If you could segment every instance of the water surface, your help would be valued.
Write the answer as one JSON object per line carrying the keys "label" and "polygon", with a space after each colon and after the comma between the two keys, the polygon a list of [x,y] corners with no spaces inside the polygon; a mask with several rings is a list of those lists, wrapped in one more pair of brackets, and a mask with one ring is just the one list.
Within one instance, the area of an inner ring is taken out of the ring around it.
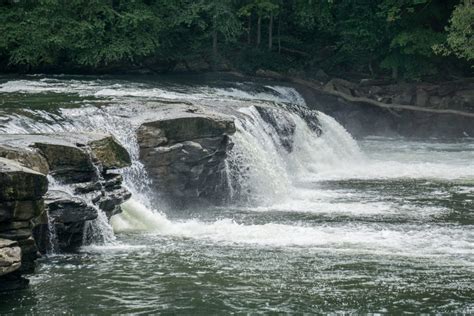
{"label": "water surface", "polygon": [[[99,130],[113,132],[135,157],[133,168],[124,172],[125,183],[135,196],[123,206],[124,213],[112,219],[116,240],[110,243],[86,246],[78,254],[57,254],[40,260],[29,289],[0,296],[0,313],[33,314],[60,313],[242,313],[265,312],[327,313],[331,312],[386,313],[474,313],[474,215],[474,139],[444,140],[414,140],[374,137],[355,141],[331,118],[320,113],[323,135],[317,138],[298,117],[291,116],[297,127],[293,153],[284,153],[270,128],[260,122],[252,106],[255,102],[281,102],[303,105],[304,101],[294,90],[282,87],[253,87],[247,83],[214,84],[141,81],[108,78],[103,80],[80,78],[40,78],[5,79],[0,82],[0,94],[6,104],[0,124],[0,131],[7,133],[40,131]],[[237,147],[229,158],[248,165],[239,185],[247,190],[240,200],[219,208],[192,208],[186,211],[168,210],[148,197],[143,168],[136,159],[137,149],[133,134],[134,121],[124,119],[135,108],[145,109],[150,102],[164,99],[237,107],[242,115],[237,122],[238,132],[232,137]],[[41,108],[46,100],[51,100],[51,108]]]}

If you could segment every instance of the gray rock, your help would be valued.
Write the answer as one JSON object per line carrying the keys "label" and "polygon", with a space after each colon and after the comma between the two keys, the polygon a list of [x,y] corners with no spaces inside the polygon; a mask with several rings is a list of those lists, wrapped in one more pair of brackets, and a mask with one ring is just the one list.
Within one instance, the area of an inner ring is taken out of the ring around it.
{"label": "gray rock", "polygon": [[22,251],[17,242],[15,241],[4,239],[0,239],[0,292],[21,289],[27,287],[28,281],[21,277],[20,270],[22,267]]}
{"label": "gray rock", "polygon": [[24,166],[39,172],[43,174],[49,174],[49,167],[48,163],[44,157],[37,150],[33,148],[22,148],[14,147],[7,145],[0,144],[0,157],[16,161],[20,163]]}
{"label": "gray rock", "polygon": [[416,100],[415,104],[422,107],[426,106],[429,98],[429,96],[428,92],[423,89],[419,88],[416,92]]}
{"label": "gray rock", "polygon": [[0,143],[3,148],[18,148],[18,150],[23,150],[27,148],[34,148],[44,157],[47,162],[51,174],[65,183],[74,183],[91,181],[97,179],[97,166],[102,170],[121,168],[130,165],[131,161],[127,151],[111,136],[107,134],[93,133],[58,133],[53,135],[49,134],[21,135],[0,135]]}
{"label": "gray rock", "polygon": [[289,119],[288,115],[285,115],[284,110],[272,107],[264,106],[255,106],[255,107],[264,121],[273,127],[276,131],[279,137],[281,144],[288,152],[292,152],[293,148],[293,138],[296,126],[295,122]]}
{"label": "gray rock", "polygon": [[[74,187],[76,196],[72,196],[64,192],[49,191],[46,198],[46,208],[57,231],[58,242],[61,250],[73,250],[82,243],[85,222],[97,218],[97,209],[87,204],[82,197],[92,197],[92,201],[106,212],[109,217],[121,211],[119,205],[132,196],[122,185],[122,176],[110,172],[115,169],[129,166],[131,162],[128,152],[110,135],[97,133],[57,133],[51,134],[17,135],[0,135],[0,156],[16,159],[17,163],[0,158],[0,189],[0,236],[20,241],[29,253],[25,258],[29,260],[25,267],[32,267],[38,249],[32,248],[30,239],[32,232],[39,248],[43,252],[47,249],[49,241],[48,218],[42,198],[48,188],[45,174],[50,174],[60,182]],[[17,162],[25,164],[38,171],[27,170]],[[25,225],[29,222],[30,226]]]}
{"label": "gray rock", "polygon": [[97,210],[93,207],[89,206],[86,201],[76,196],[72,196],[68,193],[56,190],[49,190],[45,197],[45,202],[48,213],[54,222],[69,223],[97,219]]}
{"label": "gray rock", "polygon": [[[86,221],[96,219],[98,215],[98,211],[95,207],[88,205],[86,201],[78,197],[62,191],[52,190],[46,194],[45,199],[46,208],[50,218],[50,224],[55,226],[56,235],[59,248],[62,251],[70,251],[80,246],[83,238],[83,228]],[[40,246],[40,249],[43,253],[47,249],[49,241],[49,235],[43,233],[48,231],[47,227],[40,227],[34,231],[34,236]]]}
{"label": "gray rock", "polygon": [[173,111],[166,114],[163,118],[142,124],[138,130],[138,140],[140,147],[140,157],[153,181],[154,188],[168,203],[178,207],[200,202],[205,203],[219,203],[227,196],[226,187],[222,185],[225,180],[225,159],[227,152],[232,146],[229,136],[235,132],[235,126],[232,118],[214,113],[192,113],[184,111]]}
{"label": "gray rock", "polygon": [[[45,175],[31,169],[27,168],[16,162],[8,159],[0,158],[0,202],[14,201],[37,200],[46,192],[48,183]],[[0,208],[0,220],[9,215],[5,214],[6,210]]]}
{"label": "gray rock", "polygon": [[23,250],[19,246],[18,242],[10,240],[4,239],[0,239],[0,292],[20,289],[25,288],[28,284],[28,280],[21,277],[21,270],[23,270],[23,255],[22,257]]}
{"label": "gray rock", "polygon": [[4,239],[0,239],[0,276],[2,276],[13,272],[19,269],[21,265],[21,250],[17,242],[10,240]]}

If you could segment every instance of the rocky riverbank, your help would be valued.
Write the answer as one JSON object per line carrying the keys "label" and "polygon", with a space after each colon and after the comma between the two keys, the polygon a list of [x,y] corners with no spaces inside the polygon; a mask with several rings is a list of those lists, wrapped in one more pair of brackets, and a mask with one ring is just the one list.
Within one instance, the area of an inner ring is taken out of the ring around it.
{"label": "rocky riverbank", "polygon": [[[130,158],[126,150],[110,135],[100,134],[86,134],[58,133],[35,135],[0,135],[0,290],[5,290],[24,287],[28,282],[20,275],[34,272],[35,262],[39,255],[47,253],[53,247],[58,247],[57,251],[72,251],[83,244],[86,222],[97,219],[99,210],[105,212],[108,217],[120,212],[120,205],[132,195],[121,185],[122,179],[116,170],[130,165]],[[55,236],[50,235],[54,230]]]}
{"label": "rocky riverbank", "polygon": [[355,137],[376,136],[428,138],[432,137],[441,138],[474,137],[474,80],[469,78],[457,81],[433,83],[424,82],[398,83],[388,80],[379,80],[365,79],[357,81],[351,81],[330,77],[322,72],[313,78],[302,77],[282,74],[263,70],[259,70],[256,74],[257,78],[262,78],[294,87],[302,94],[309,108],[321,111],[333,117]]}

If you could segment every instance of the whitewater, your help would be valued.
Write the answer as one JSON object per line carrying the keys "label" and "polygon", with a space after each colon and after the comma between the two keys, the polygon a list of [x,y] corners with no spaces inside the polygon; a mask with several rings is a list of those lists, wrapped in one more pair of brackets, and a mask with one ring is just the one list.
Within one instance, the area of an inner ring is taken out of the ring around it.
{"label": "whitewater", "polygon": [[[122,206],[122,213],[92,226],[109,237],[96,242],[88,241],[79,254],[60,254],[43,262],[37,276],[33,277],[33,289],[28,298],[29,309],[38,312],[82,309],[93,312],[100,311],[86,302],[100,298],[111,312],[150,312],[197,309],[204,312],[248,312],[252,310],[290,312],[402,312],[425,311],[472,312],[472,284],[474,245],[473,217],[474,193],[474,140],[469,138],[450,141],[373,137],[356,140],[332,116],[315,111],[322,134],[317,134],[299,114],[310,109],[296,89],[278,85],[231,82],[226,85],[126,80],[114,78],[100,79],[51,77],[30,77],[0,81],[0,93],[11,106],[2,112],[0,133],[38,133],[68,131],[101,131],[113,134],[132,155],[132,166],[123,170],[124,183],[134,196]],[[151,182],[139,158],[139,149],[135,132],[143,118],[161,102],[188,102],[198,106],[204,105],[234,116],[237,131],[231,138],[234,146],[227,159],[228,168],[229,204],[222,206],[179,211],[163,206],[150,189]],[[255,105],[271,106],[281,110],[280,126],[272,126],[261,117]],[[62,291],[80,291],[78,302],[71,305],[46,298]],[[286,149],[277,129],[295,126],[291,153]],[[33,100],[52,99],[55,105],[47,109],[35,107]],[[50,302],[49,311],[34,302],[34,297]],[[75,282],[86,284],[88,291],[74,287]],[[16,102],[31,106],[20,111],[15,106]]]}

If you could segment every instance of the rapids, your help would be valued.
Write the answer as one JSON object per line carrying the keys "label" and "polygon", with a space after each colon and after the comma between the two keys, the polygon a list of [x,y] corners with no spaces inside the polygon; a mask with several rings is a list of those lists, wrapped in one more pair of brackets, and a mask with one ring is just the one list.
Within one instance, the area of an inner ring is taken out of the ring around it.
{"label": "rapids", "polygon": [[[469,138],[450,141],[371,137],[357,141],[330,116],[320,112],[316,113],[322,133],[319,137],[300,115],[306,106],[303,98],[292,88],[236,82],[185,82],[114,78],[99,79],[37,76],[22,78],[0,78],[0,134],[66,131],[102,131],[112,133],[130,152],[133,162],[131,167],[123,170],[124,183],[134,196],[122,206],[123,212],[106,222],[91,223],[92,237],[78,254],[56,254],[43,258],[28,290],[6,295],[0,303],[0,312],[31,313],[148,313],[157,312],[180,313],[316,312],[323,313],[363,312],[380,313],[424,312],[473,312],[474,198],[474,140]],[[229,202],[227,206],[191,209],[179,212],[164,207],[149,189],[150,181],[140,161],[135,131],[154,101],[203,104],[234,115],[237,132],[231,137],[235,145],[228,157]],[[255,108],[256,103],[284,109],[279,127],[266,123]],[[295,126],[291,153],[284,146],[277,130],[288,126]]]}

